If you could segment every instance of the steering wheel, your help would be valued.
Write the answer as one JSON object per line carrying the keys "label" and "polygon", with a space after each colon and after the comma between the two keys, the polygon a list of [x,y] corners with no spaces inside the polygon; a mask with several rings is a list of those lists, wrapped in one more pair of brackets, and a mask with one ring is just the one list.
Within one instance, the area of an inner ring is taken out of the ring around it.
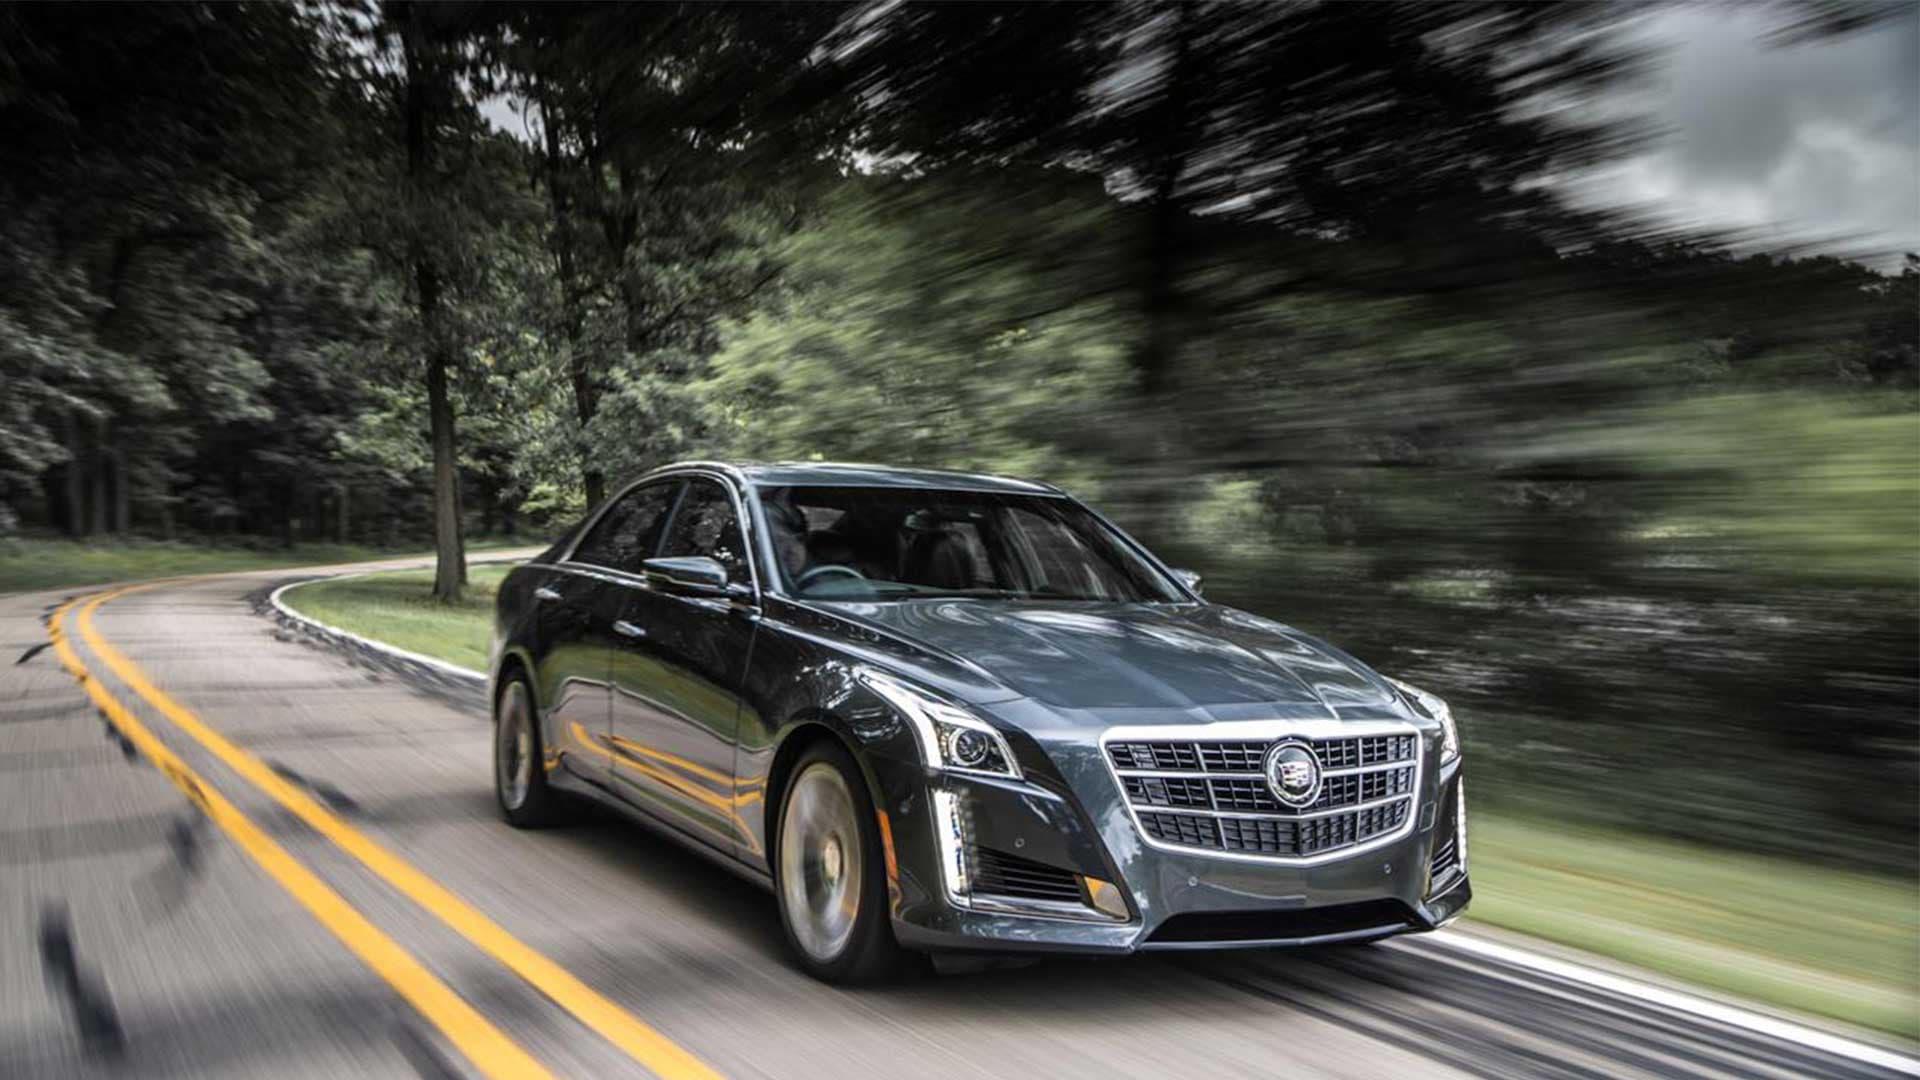
{"label": "steering wheel", "polygon": [[823,564],[809,569],[800,574],[795,581],[795,591],[802,591],[815,580],[824,576],[835,574],[862,581],[867,580],[865,575],[856,568],[840,564]]}

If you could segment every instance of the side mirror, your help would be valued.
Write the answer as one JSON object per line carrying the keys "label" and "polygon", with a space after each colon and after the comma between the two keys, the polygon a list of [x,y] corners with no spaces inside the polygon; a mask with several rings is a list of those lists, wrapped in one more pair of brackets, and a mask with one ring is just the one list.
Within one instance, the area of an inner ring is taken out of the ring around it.
{"label": "side mirror", "polygon": [[1201,593],[1202,576],[1198,572],[1188,569],[1174,568],[1171,572],[1175,578],[1188,589],[1197,595]]}
{"label": "side mirror", "polygon": [[650,582],[687,592],[719,594],[727,592],[728,576],[726,568],[715,559],[704,556],[654,558],[645,560],[642,565],[644,575]]}

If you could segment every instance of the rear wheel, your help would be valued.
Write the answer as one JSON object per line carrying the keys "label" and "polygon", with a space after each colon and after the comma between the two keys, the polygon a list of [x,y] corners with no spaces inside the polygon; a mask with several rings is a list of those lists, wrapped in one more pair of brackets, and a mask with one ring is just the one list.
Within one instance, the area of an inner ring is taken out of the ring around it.
{"label": "rear wheel", "polygon": [[494,753],[496,798],[504,818],[517,828],[538,828],[557,821],[556,797],[546,782],[541,741],[531,693],[523,675],[515,674],[508,679],[496,698]]}
{"label": "rear wheel", "polygon": [[875,813],[856,765],[843,748],[823,742],[803,752],[784,794],[773,861],[776,890],[786,936],[805,969],[815,977],[834,982],[868,982],[893,977],[903,970],[903,955],[889,924],[886,881]]}

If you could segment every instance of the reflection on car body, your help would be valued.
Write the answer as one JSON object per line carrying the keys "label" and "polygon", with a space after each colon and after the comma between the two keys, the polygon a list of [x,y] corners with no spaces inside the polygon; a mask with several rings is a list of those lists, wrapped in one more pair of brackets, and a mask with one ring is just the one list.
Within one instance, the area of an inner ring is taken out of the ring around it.
{"label": "reflection on car body", "polygon": [[1049,485],[981,475],[857,466],[690,463],[656,470],[623,490],[553,549],[513,572],[500,590],[492,663],[497,782],[503,814],[518,826],[551,820],[562,791],[613,805],[773,889],[800,964],[825,979],[884,976],[914,952],[1049,950],[1104,953],[1365,940],[1432,928],[1458,916],[1469,900],[1459,738],[1446,704],[1284,624],[1205,602],[1193,575],[1168,568],[1106,520]]}

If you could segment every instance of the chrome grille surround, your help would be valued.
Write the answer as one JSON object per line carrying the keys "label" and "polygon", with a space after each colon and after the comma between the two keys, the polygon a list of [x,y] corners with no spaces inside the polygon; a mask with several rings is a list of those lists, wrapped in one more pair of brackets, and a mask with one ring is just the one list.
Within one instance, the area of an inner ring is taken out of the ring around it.
{"label": "chrome grille surround", "polygon": [[[1414,830],[1424,759],[1419,729],[1402,721],[1303,720],[1228,721],[1206,725],[1121,726],[1108,729],[1101,738],[1101,752],[1141,840],[1153,848],[1208,857],[1285,865],[1310,865],[1350,857],[1404,838]],[[1324,789],[1314,803],[1298,811],[1284,807],[1269,791],[1263,769],[1265,753],[1273,744],[1289,740],[1308,742],[1321,762]]]}

